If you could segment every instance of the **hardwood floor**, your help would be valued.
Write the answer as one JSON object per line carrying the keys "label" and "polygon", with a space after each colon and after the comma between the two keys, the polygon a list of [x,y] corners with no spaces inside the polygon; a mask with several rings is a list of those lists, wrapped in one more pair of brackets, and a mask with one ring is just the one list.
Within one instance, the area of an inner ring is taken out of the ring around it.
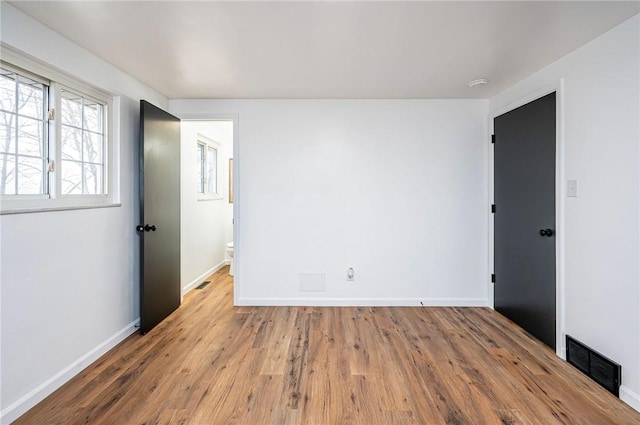
{"label": "hardwood floor", "polygon": [[146,336],[132,336],[13,423],[18,424],[87,424],[96,425],[133,424],[246,425],[303,425],[522,424],[640,424],[640,415],[555,356],[553,352],[497,313],[487,308],[404,308],[232,307],[232,282],[225,269],[211,276],[212,283],[202,290],[193,290],[179,309]]}

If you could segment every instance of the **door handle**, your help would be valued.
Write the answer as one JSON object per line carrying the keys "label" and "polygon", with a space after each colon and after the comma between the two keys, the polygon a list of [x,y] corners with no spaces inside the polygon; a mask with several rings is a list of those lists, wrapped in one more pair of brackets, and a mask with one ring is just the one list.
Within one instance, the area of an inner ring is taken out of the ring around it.
{"label": "door handle", "polygon": [[137,225],[136,227],[136,231],[139,232],[139,233],[152,231],[155,232],[157,228],[155,225],[151,225],[147,224],[145,225]]}
{"label": "door handle", "polygon": [[554,235],[554,231],[552,229],[548,228],[544,229],[540,229],[539,231],[539,235],[543,237],[550,237]]}

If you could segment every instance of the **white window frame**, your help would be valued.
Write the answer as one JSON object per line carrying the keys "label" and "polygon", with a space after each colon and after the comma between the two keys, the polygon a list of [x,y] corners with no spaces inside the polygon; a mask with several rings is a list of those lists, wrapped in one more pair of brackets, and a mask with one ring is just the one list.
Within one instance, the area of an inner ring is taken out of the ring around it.
{"label": "white window frame", "polygon": [[[53,122],[55,126],[55,135],[61,135],[62,123],[61,114],[61,110],[62,91],[73,93],[83,98],[103,105],[105,109],[103,117],[104,121],[104,136],[105,146],[103,146],[103,166],[102,185],[105,193],[96,195],[78,194],[66,194],[58,193],[59,198],[82,198],[98,200],[108,195],[110,187],[108,179],[109,177],[109,169],[110,159],[107,154],[109,147],[109,128],[108,128],[110,104],[108,100],[83,93],[73,88],[57,83],[53,83],[54,101],[54,109],[56,112],[56,116]],[[55,165],[56,170],[61,170],[63,166],[63,162],[61,149],[61,140],[56,140]],[[59,192],[62,187],[62,172],[55,172],[55,184],[53,185]],[[80,161],[83,165],[85,161]]]}
{"label": "white window frame", "polygon": [[[8,214],[120,206],[119,199],[119,167],[116,158],[119,151],[119,138],[114,128],[120,108],[120,98],[87,84],[36,60],[26,56],[18,51],[2,44],[3,55],[1,63],[3,67],[21,73],[30,78],[35,77],[49,86],[49,108],[54,110],[54,118],[49,120],[48,133],[48,147],[49,163],[53,170],[48,173],[48,195],[8,195],[0,196],[0,214]],[[104,124],[105,139],[103,181],[105,195],[72,194],[66,195],[61,193],[61,132],[61,93],[63,89],[78,94],[85,98],[103,104],[105,109]]]}
{"label": "white window frame", "polygon": [[[205,169],[203,181],[198,183],[203,185],[204,189],[204,193],[198,191],[198,201],[218,200],[223,198],[221,191],[221,176],[222,178],[221,169],[221,144],[218,142],[203,135],[198,132],[196,140],[196,147],[200,146],[204,146],[204,157],[202,158],[202,162],[197,164],[198,169],[196,175],[197,179],[200,175],[200,170],[204,162]],[[217,153],[216,158],[216,176],[217,184],[216,186],[217,192],[207,192],[208,184],[207,177],[208,179],[208,173],[206,167],[207,163],[208,151],[209,147],[215,149]]]}

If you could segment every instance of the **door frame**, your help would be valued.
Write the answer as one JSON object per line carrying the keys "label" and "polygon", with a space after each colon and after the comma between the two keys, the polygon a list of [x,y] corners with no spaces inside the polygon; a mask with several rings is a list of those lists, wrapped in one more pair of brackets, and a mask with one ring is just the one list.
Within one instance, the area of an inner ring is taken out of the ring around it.
{"label": "door frame", "polygon": [[[565,276],[564,271],[565,233],[564,229],[565,215],[565,159],[564,116],[564,80],[560,79],[554,83],[542,87],[537,90],[533,91],[497,110],[489,111],[488,134],[487,140],[491,141],[491,136],[494,132],[494,119],[499,116],[556,91],[556,130],[555,193],[556,207],[555,216],[556,270],[556,353],[560,358],[566,359],[566,350],[564,338],[565,330]],[[494,250],[495,246],[494,235],[494,216],[490,213],[488,217],[488,269],[494,274]],[[494,150],[490,147],[488,157],[488,170],[489,176],[488,201],[487,212],[494,201]],[[489,278],[488,295],[489,307],[494,308],[494,284]]]}
{"label": "door frame", "polygon": [[233,189],[234,193],[233,206],[233,239],[234,245],[233,249],[234,275],[233,293],[234,305],[238,305],[241,283],[241,267],[239,267],[241,255],[240,252],[241,245],[240,240],[240,226],[241,222],[240,217],[240,170],[241,163],[240,159],[239,124],[239,113],[178,113],[170,112],[182,120],[195,121],[232,121],[233,131]]}

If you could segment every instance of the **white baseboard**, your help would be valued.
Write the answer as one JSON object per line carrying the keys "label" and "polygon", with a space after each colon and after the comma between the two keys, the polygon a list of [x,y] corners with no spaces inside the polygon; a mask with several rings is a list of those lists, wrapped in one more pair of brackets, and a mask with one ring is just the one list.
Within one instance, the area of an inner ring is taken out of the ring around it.
{"label": "white baseboard", "polygon": [[203,273],[195,279],[183,287],[181,291],[181,298],[185,298],[183,297],[194,288],[203,282],[209,276],[217,271],[224,266],[230,264],[230,260],[224,260],[211,268]]}
{"label": "white baseboard", "polygon": [[640,395],[631,390],[623,385],[620,388],[620,399],[637,411],[640,412]]}
{"label": "white baseboard", "polygon": [[432,306],[488,307],[488,299],[454,298],[371,298],[367,299],[363,298],[252,298],[240,297],[237,303],[238,306],[418,306]]}
{"label": "white baseboard", "polygon": [[4,409],[0,413],[0,424],[7,425],[18,418],[64,384],[121,342],[136,331],[139,323],[139,318],[129,324],[102,343],[94,348],[22,397]]}

